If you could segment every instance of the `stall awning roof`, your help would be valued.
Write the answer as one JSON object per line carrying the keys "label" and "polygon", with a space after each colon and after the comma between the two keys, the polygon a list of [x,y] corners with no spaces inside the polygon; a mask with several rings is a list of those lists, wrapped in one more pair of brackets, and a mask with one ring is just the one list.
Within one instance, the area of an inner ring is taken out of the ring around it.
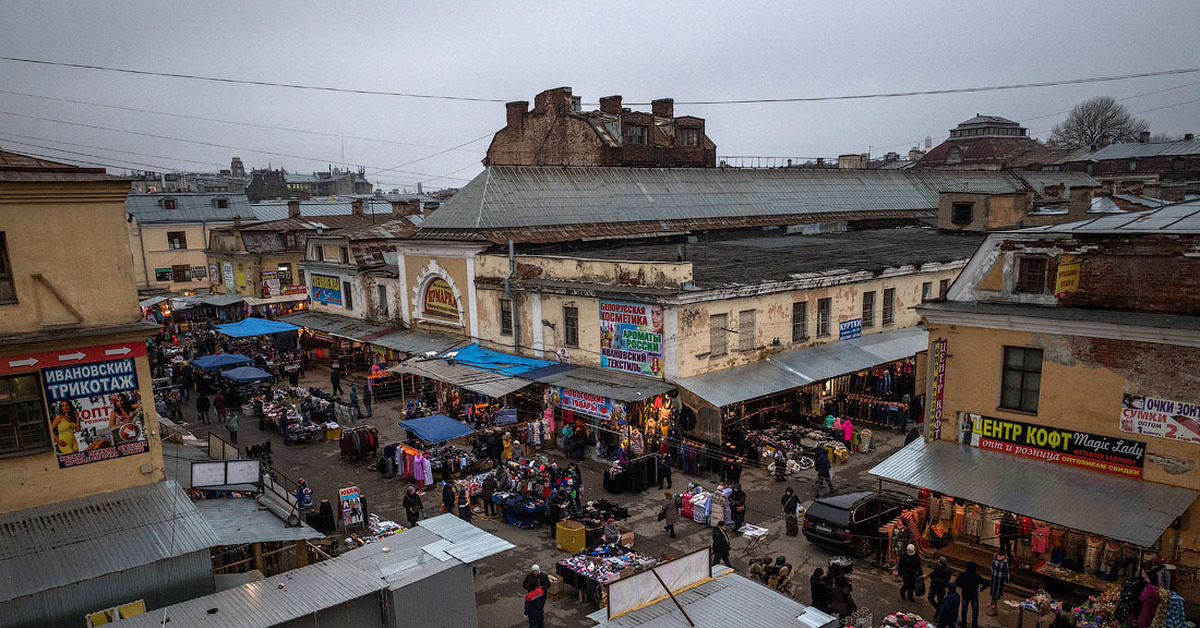
{"label": "stall awning roof", "polygon": [[278,295],[266,297],[245,297],[244,300],[249,306],[255,306],[267,304],[282,303],[301,301],[306,301],[309,296],[305,293],[300,294],[286,295]]}
{"label": "stall awning roof", "polygon": [[223,324],[215,326],[218,331],[230,337],[249,337],[287,332],[294,332],[300,328],[295,325],[285,322],[252,317],[250,317],[236,323]]}
{"label": "stall awning roof", "polygon": [[305,524],[295,527],[287,527],[285,521],[250,497],[236,499],[209,499],[193,502],[194,506],[220,539],[220,545],[238,545],[259,542],[285,542],[322,538],[326,535]]}
{"label": "stall awning roof", "polygon": [[658,379],[652,379],[604,369],[577,366],[573,368],[547,368],[527,373],[521,376],[545,384],[567,388],[620,401],[630,402],[648,399],[660,394],[674,390],[675,386]]}
{"label": "stall awning roof", "polygon": [[413,374],[452,384],[495,398],[499,398],[531,384],[529,380],[457,364],[452,365],[445,361],[437,359],[414,358],[389,369],[393,372]]}
{"label": "stall awning roof", "polygon": [[370,341],[372,344],[399,351],[414,354],[423,354],[430,351],[442,352],[464,341],[460,338],[456,338],[406,330],[386,334]]}
{"label": "stall awning roof", "polygon": [[236,354],[222,353],[202,356],[196,358],[191,362],[193,366],[207,371],[219,369],[228,366],[250,364],[254,361],[243,354]]}
{"label": "stall awning roof", "polygon": [[273,376],[269,373],[259,368],[252,366],[242,366],[223,372],[222,376],[240,383],[249,383],[270,380]]}
{"label": "stall awning roof", "polygon": [[287,322],[356,341],[365,341],[375,337],[401,330],[397,326],[378,324],[355,318],[322,312],[306,311],[290,314],[279,319]]}
{"label": "stall awning roof", "polygon": [[441,414],[435,414],[430,416],[407,420],[398,422],[398,425],[413,433],[417,438],[433,443],[439,443],[451,440],[474,433],[473,429],[456,420]]}
{"label": "stall awning roof", "polygon": [[1198,495],[1197,491],[1061,465],[948,442],[916,440],[871,469],[870,473],[882,479],[943,493],[1069,528],[1107,537],[1142,547],[1151,547],[1170,524],[1189,508]]}
{"label": "stall awning roof", "polygon": [[520,375],[556,364],[556,362],[523,357],[483,348],[476,344],[471,344],[446,353],[444,357],[453,357],[456,362],[479,369],[507,375]]}
{"label": "stall awning roof", "polygon": [[773,355],[759,362],[706,374],[679,379],[676,384],[717,407],[775,394],[842,375],[859,371],[912,356],[927,349],[928,333],[922,328],[915,327],[867,335],[856,339],[835,342]]}
{"label": "stall awning roof", "polygon": [[155,296],[139,301],[139,307],[150,307],[169,300],[169,297],[159,296]]}

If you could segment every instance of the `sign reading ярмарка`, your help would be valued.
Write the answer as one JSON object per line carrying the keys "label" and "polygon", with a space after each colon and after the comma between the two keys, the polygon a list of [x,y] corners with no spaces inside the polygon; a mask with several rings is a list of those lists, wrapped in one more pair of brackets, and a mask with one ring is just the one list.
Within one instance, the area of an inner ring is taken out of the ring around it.
{"label": "sign reading \u044f\u0440\u043c\u0430\u0440\u043a\u0430", "polygon": [[134,358],[44,369],[42,374],[49,410],[51,431],[60,469],[98,461],[149,452],[144,414],[141,402]]}
{"label": "sign reading \u044f\u0440\u043c\u0430\u0440\u043a\u0430", "polygon": [[1141,478],[1145,454],[1145,442],[1117,438],[972,414],[962,413],[960,420],[971,420],[971,445],[1021,456],[1133,478]]}

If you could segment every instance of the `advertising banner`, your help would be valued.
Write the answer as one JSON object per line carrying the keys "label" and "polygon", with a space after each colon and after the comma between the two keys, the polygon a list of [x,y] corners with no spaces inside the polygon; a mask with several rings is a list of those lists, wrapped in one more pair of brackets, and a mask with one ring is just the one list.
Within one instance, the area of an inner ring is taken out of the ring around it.
{"label": "advertising banner", "polygon": [[1133,478],[1141,478],[1145,454],[1145,443],[1082,432],[977,415],[964,415],[963,420],[971,420],[971,445],[1021,456]]}
{"label": "advertising banner", "polygon": [[312,274],[310,276],[310,283],[312,294],[312,300],[321,303],[337,305],[342,305],[342,296],[340,278],[336,276],[331,276]]}
{"label": "advertising banner", "polygon": [[229,262],[223,262],[223,278],[225,287],[228,293],[236,293],[235,277],[233,265]]}
{"label": "advertising banner", "polygon": [[364,523],[360,492],[358,487],[349,487],[339,489],[339,498],[343,528]]}
{"label": "advertising banner", "polygon": [[50,430],[61,469],[103,460],[149,452],[145,426],[145,419],[139,392],[134,358],[50,368],[41,371],[49,409]]}
{"label": "advertising banner", "polygon": [[660,306],[645,304],[633,304],[601,300],[599,304],[601,329],[601,367],[658,378],[663,378],[663,354],[662,350],[663,328],[662,310]]}
{"label": "advertising banner", "polygon": [[945,374],[947,354],[947,339],[942,338],[934,341],[932,349],[933,353],[930,360],[931,370],[930,380],[932,387],[931,399],[928,405],[927,432],[927,441],[941,440],[941,435],[944,407]]}
{"label": "advertising banner", "polygon": [[862,333],[862,319],[858,318],[839,322],[839,340],[847,340],[861,337]]}
{"label": "advertising banner", "polygon": [[423,311],[425,315],[433,317],[453,320],[457,321],[460,317],[459,304],[449,283],[442,278],[434,278],[426,286],[423,298]]}
{"label": "advertising banner", "polygon": [[292,295],[306,295],[308,290],[307,286],[301,285],[290,285],[282,288],[282,294],[291,296]]}
{"label": "advertising banner", "polygon": [[1056,277],[1055,297],[1060,299],[1065,298],[1074,293],[1079,291],[1079,281],[1080,277],[1081,263],[1077,262],[1073,263],[1065,263],[1059,265]]}
{"label": "advertising banner", "polygon": [[213,264],[208,267],[210,285],[215,287],[221,284],[220,272],[217,265]]}
{"label": "advertising banner", "polygon": [[1150,397],[1125,394],[1123,398],[1121,416],[1119,424],[1121,431],[1200,444],[1200,404],[1182,402]]}
{"label": "advertising banner", "polygon": [[609,398],[566,388],[551,386],[549,392],[551,405],[583,414],[589,416],[607,420],[612,417],[613,403]]}
{"label": "advertising banner", "polygon": [[281,294],[281,289],[278,270],[261,271],[262,292],[264,296],[277,296]]}

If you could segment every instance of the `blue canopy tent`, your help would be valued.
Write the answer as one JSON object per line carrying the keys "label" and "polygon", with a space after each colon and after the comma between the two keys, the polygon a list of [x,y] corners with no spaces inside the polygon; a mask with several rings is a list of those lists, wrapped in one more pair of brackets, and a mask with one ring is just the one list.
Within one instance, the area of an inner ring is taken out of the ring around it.
{"label": "blue canopy tent", "polygon": [[474,433],[473,429],[460,422],[442,414],[436,414],[430,416],[398,422],[398,424],[422,440],[433,443],[439,443],[451,440]]}
{"label": "blue canopy tent", "polygon": [[256,367],[250,366],[242,366],[222,373],[223,377],[230,379],[243,384],[270,380],[274,377],[269,373]]}
{"label": "blue canopy tent", "polygon": [[231,366],[252,364],[253,360],[243,354],[231,353],[223,353],[198,357],[192,360],[191,364],[198,368],[207,371],[218,370],[222,368]]}
{"label": "blue canopy tent", "polygon": [[301,328],[288,323],[253,317],[250,317],[236,323],[216,325],[216,329],[227,336],[238,338],[274,334],[284,332],[293,332]]}

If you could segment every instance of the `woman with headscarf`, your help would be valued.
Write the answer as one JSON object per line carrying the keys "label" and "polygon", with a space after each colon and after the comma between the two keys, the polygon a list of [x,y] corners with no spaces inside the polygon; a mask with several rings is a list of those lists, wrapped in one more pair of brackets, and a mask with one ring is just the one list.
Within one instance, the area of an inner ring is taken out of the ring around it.
{"label": "woman with headscarf", "polygon": [[620,530],[615,518],[610,516],[603,527],[603,538],[605,543],[617,543],[620,539]]}
{"label": "woman with headscarf", "polygon": [[735,535],[741,536],[741,528],[745,522],[747,507],[747,496],[740,484],[735,484],[729,498],[732,514],[733,527]]}
{"label": "woman with headscarf", "polygon": [[457,491],[457,505],[458,517],[464,521],[470,523],[472,516],[469,491],[465,486],[461,490]]}
{"label": "woman with headscarf", "polygon": [[835,578],[831,589],[830,608],[833,614],[840,618],[845,618],[851,615],[857,608],[852,593],[852,585],[845,575],[840,575]]}
{"label": "woman with headscarf", "polygon": [[676,504],[675,497],[671,491],[664,491],[663,519],[665,531],[669,532],[670,538],[676,538],[675,526],[680,518],[680,513],[679,508]]}
{"label": "woman with headscarf", "polygon": [[409,523],[410,528],[415,526],[420,519],[423,507],[420,497],[417,493],[416,486],[410,485],[406,488],[406,493],[402,501],[406,517]]}
{"label": "woman with headscarf", "polygon": [[810,578],[810,585],[811,605],[821,611],[826,613],[830,612],[829,606],[830,602],[830,583],[822,568],[816,568]]}

